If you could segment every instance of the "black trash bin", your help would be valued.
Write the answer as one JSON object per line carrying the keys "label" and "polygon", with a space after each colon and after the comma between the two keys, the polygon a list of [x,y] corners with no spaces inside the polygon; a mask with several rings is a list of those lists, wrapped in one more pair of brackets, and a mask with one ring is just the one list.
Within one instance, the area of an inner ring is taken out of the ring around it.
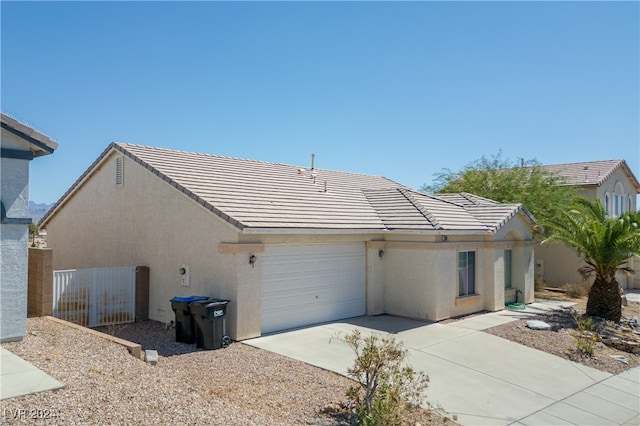
{"label": "black trash bin", "polygon": [[202,296],[179,297],[177,296],[171,299],[172,308],[175,313],[175,319],[176,341],[186,343],[194,343],[196,339],[194,321],[189,309],[189,304],[199,300],[208,300],[210,297]]}
{"label": "black trash bin", "polygon": [[231,341],[229,337],[225,335],[224,322],[224,318],[226,314],[226,307],[230,300],[216,299],[196,301],[189,304],[191,314],[195,320],[196,347],[207,349],[217,349],[228,346]]}

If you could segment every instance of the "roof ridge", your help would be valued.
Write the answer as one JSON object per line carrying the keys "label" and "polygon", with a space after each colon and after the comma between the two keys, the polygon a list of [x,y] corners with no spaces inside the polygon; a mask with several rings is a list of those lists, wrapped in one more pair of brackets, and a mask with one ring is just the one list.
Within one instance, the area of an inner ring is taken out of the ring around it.
{"label": "roof ridge", "polygon": [[598,163],[615,162],[619,163],[625,160],[623,159],[609,159],[607,160],[596,160],[588,161],[563,163],[545,164],[540,165],[541,167],[552,166],[577,165],[578,164],[589,164]]}
{"label": "roof ridge", "polygon": [[[300,165],[291,164],[246,158],[238,157],[216,154],[175,149],[169,148],[123,142],[116,141],[111,144],[124,147],[130,146],[142,148],[177,153],[181,154],[198,155],[207,157],[211,157],[223,159],[236,160],[269,165],[273,165],[307,169],[307,167]],[[333,172],[347,175],[362,176],[379,177],[384,179],[395,185],[403,185],[383,176],[370,174],[322,168],[314,167],[314,170],[326,172]]]}
{"label": "roof ridge", "polygon": [[[396,188],[417,210],[433,225],[435,229],[440,230],[444,229],[443,225],[434,217],[432,213],[419,204],[413,195],[414,191],[409,189],[403,188]],[[420,194],[429,197],[431,196],[425,194]],[[438,201],[444,201],[443,199]]]}

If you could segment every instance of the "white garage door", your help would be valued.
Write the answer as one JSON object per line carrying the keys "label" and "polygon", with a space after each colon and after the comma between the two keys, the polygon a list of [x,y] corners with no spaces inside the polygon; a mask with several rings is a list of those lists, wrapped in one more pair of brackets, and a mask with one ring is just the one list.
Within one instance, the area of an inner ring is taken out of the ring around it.
{"label": "white garage door", "polygon": [[342,244],[333,245],[267,246],[262,257],[262,306],[261,311],[262,333],[270,332],[322,322],[364,315],[366,303],[365,286],[365,244]]}

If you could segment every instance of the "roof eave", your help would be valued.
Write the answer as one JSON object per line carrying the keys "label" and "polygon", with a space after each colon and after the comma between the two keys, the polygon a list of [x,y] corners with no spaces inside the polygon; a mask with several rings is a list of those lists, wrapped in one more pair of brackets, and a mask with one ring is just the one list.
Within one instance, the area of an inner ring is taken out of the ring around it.
{"label": "roof eave", "polygon": [[292,235],[299,234],[329,235],[332,234],[355,235],[364,234],[368,235],[373,234],[402,234],[425,235],[481,235],[494,234],[496,230],[490,230],[486,229],[480,230],[458,230],[454,229],[450,230],[427,230],[405,229],[381,229],[335,228],[278,228],[256,227],[247,227],[239,231],[241,234],[246,235],[269,234],[269,235],[278,234]]}
{"label": "roof eave", "polygon": [[38,157],[51,154],[58,146],[58,144],[45,135],[42,134],[27,126],[22,124],[15,120],[8,117],[3,114],[2,117],[1,128],[2,128],[26,141],[30,144],[34,157]]}

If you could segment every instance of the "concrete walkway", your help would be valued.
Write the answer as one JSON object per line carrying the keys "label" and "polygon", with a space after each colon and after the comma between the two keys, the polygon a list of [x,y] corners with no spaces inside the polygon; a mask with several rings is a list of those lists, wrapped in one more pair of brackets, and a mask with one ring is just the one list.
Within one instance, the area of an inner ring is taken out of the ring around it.
{"label": "concrete walkway", "polygon": [[415,369],[424,371],[431,377],[426,399],[432,404],[439,406],[463,425],[640,425],[640,367],[615,376],[482,332],[487,328],[561,307],[561,303],[543,302],[529,305],[525,311],[506,311],[484,314],[448,324],[420,322],[391,316],[362,317],[284,332],[249,340],[244,343],[281,354],[344,375],[353,362],[355,354],[341,338],[357,328],[365,335],[372,333],[392,333],[409,350],[408,361]]}
{"label": "concrete walkway", "polygon": [[63,388],[64,384],[54,379],[41,370],[2,347],[0,347],[0,400],[46,391]]}

